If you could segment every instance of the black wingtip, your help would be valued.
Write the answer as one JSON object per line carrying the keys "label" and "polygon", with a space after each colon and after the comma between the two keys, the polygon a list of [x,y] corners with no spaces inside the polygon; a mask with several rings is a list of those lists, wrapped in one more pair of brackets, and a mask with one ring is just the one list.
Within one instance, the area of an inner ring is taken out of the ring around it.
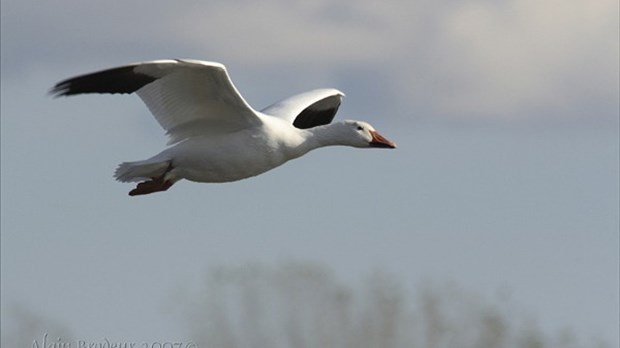
{"label": "black wingtip", "polygon": [[149,75],[135,72],[136,65],[131,65],[102,71],[79,76],[61,81],[52,87],[48,93],[54,97],[68,96],[89,93],[109,93],[113,94],[117,93],[126,94],[132,93],[146,85],[158,79]]}
{"label": "black wingtip", "polygon": [[317,110],[311,107],[309,107],[302,111],[294,120],[293,124],[296,128],[303,129],[313,128],[314,127],[331,123],[335,116],[337,112],[339,106],[331,108],[322,110]]}
{"label": "black wingtip", "polygon": [[68,85],[66,84],[66,80],[58,83],[48,90],[47,95],[52,96],[50,97],[56,98],[71,95],[69,94],[68,93]]}

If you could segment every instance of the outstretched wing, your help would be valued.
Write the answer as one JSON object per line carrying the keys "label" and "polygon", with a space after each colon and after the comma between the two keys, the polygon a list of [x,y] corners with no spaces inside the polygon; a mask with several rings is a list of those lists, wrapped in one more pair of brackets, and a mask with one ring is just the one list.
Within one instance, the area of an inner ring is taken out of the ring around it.
{"label": "outstretched wing", "polygon": [[289,121],[297,128],[305,129],[330,123],[335,116],[345,94],[335,89],[318,89],[295,95],[285,99],[271,105],[261,111],[262,113],[284,119]]}
{"label": "outstretched wing", "polygon": [[234,131],[257,125],[261,122],[256,113],[240,94],[233,84],[223,64],[213,62],[176,59],[178,60],[161,60],[137,63],[67,79],[56,84],[50,92],[57,96],[66,96],[87,93],[137,93],[162,127],[166,130],[171,144],[193,136]]}

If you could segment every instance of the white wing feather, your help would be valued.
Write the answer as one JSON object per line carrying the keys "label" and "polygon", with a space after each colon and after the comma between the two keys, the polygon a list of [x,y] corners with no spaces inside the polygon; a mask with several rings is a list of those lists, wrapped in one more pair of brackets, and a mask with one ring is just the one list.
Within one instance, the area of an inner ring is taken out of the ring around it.
{"label": "white wing feather", "polygon": [[170,138],[168,143],[172,144],[192,136],[203,135],[214,133],[230,132],[254,126],[261,122],[256,113],[252,108],[243,98],[233,84],[224,66],[220,63],[192,60],[149,61],[136,67],[135,72],[159,78],[143,87],[136,92],[146,105],[159,123],[167,132]]}

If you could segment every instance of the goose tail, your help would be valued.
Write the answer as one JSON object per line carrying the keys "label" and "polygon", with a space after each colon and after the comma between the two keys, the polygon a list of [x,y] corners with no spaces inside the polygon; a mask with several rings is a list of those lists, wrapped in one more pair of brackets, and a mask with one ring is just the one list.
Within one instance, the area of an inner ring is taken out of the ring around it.
{"label": "goose tail", "polygon": [[162,160],[155,161],[151,159],[147,160],[130,162],[124,162],[120,164],[115,171],[114,175],[115,179],[121,182],[137,182],[159,177],[163,176],[170,167],[170,161],[160,161]]}

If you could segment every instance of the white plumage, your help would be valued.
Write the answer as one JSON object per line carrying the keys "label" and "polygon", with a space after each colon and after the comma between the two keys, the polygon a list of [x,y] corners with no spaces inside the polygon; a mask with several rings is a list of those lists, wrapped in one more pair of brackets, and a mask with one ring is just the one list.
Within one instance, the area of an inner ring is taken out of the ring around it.
{"label": "white plumage", "polygon": [[224,66],[220,63],[192,60],[158,60],[128,65],[67,79],[55,85],[51,92],[58,97],[86,93],[137,93],[169,136],[168,144],[172,146],[147,160],[121,163],[114,174],[121,182],[142,181],[129,195],[137,195],[166,190],[177,181],[183,179],[199,182],[226,182],[238,180],[260,174],[319,147],[333,145],[345,145],[363,148],[372,147],[395,148],[395,144],[381,136],[366,122],[356,121],[332,122],[344,94],[336,89],[318,89],[296,95],[278,102],[260,111],[254,110],[243,98],[234,86]]}

